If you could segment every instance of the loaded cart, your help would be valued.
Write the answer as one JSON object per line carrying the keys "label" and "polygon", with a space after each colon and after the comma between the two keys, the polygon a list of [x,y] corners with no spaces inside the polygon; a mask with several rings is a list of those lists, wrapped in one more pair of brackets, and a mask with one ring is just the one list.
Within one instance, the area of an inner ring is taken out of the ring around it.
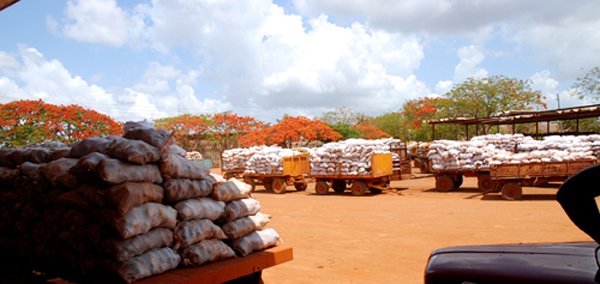
{"label": "loaded cart", "polygon": [[307,178],[310,173],[310,167],[308,159],[306,156],[291,156],[289,157],[283,157],[282,162],[283,170],[279,172],[276,167],[269,172],[261,173],[249,173],[245,172],[245,169],[240,168],[229,170],[223,170],[224,176],[226,178],[236,177],[242,179],[246,183],[252,186],[253,191],[256,185],[263,185],[267,191],[272,191],[279,194],[285,193],[287,185],[294,186],[297,191],[304,191],[307,187]]}
{"label": "loaded cart", "polygon": [[312,175],[316,182],[315,187],[316,194],[322,195],[328,193],[330,186],[337,193],[343,193],[349,184],[352,195],[365,195],[367,189],[374,193],[379,193],[388,188],[390,181],[390,177],[393,173],[392,166],[392,153],[381,153],[379,154],[373,154],[371,158],[371,170],[369,175],[346,175],[342,174],[342,163],[337,162],[337,169],[330,174],[326,174]]}
{"label": "loaded cart", "polygon": [[283,157],[282,164],[283,162],[283,171],[279,172],[275,169],[270,173],[244,173],[243,178],[244,182],[251,185],[254,190],[256,185],[263,185],[267,191],[272,191],[279,194],[282,194],[286,192],[286,185],[294,186],[297,191],[304,191],[307,187],[307,183],[306,179],[310,172],[310,165],[306,156],[294,156],[290,157]]}
{"label": "loaded cart", "polygon": [[580,160],[578,161],[544,162],[513,164],[504,163],[502,164],[491,165],[490,174],[491,185],[493,189],[491,192],[501,192],[502,197],[507,200],[520,200],[522,197],[522,186],[533,186],[555,181],[564,181],[570,176],[585,168],[596,164],[596,160]]}

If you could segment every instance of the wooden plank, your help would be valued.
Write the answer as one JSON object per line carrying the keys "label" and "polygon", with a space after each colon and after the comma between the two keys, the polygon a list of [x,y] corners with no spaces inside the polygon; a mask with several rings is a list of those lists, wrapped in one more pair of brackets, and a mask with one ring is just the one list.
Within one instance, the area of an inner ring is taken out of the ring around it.
{"label": "wooden plank", "polygon": [[521,164],[519,168],[518,177],[523,177],[532,176],[534,177],[543,175],[544,171],[544,167],[542,163],[528,163],[526,164]]}
{"label": "wooden plank", "polygon": [[568,168],[567,173],[570,175],[574,174],[582,170],[595,164],[595,161],[590,160],[588,161],[579,161],[569,162],[568,164]]}
{"label": "wooden plank", "polygon": [[276,265],[293,260],[293,251],[291,247],[286,247],[278,246],[266,250],[253,253],[245,257],[234,258],[212,263],[198,267],[188,268],[181,268],[173,270],[136,282],[136,284],[175,284],[208,283],[220,283],[232,280],[255,273]]}
{"label": "wooden plank", "polygon": [[492,167],[491,176],[496,177],[518,177],[519,175],[519,165],[517,164],[502,164],[500,165],[493,165]]}
{"label": "wooden plank", "polygon": [[550,162],[544,164],[544,176],[563,176],[568,175],[567,170],[567,163],[565,162]]}

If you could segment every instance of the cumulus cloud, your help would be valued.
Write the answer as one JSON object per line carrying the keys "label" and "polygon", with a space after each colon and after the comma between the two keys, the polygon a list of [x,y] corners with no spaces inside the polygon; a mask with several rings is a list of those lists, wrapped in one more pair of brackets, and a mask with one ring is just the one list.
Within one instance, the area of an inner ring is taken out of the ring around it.
{"label": "cumulus cloud", "polygon": [[195,112],[231,110],[244,114],[257,114],[259,119],[274,120],[280,117],[283,109],[289,109],[289,113],[300,113],[315,116],[342,104],[372,114],[397,110],[404,100],[430,94],[427,86],[413,75],[424,57],[423,48],[419,38],[373,28],[363,23],[356,22],[349,26],[341,26],[331,22],[327,16],[305,17],[287,14],[270,0],[240,1],[171,1],[159,0],[137,5],[129,10],[119,7],[115,1],[84,1],[70,0],[65,11],[67,23],[62,26],[63,33],[73,39],[115,46],[121,46],[134,39],[157,52],[185,59],[188,66],[196,66],[184,72],[167,64],[152,62],[140,81],[118,95],[135,97],[129,103],[139,100],[139,110],[153,111],[144,100],[154,105],[161,103],[161,110],[171,115],[187,108]]}
{"label": "cumulus cloud", "polygon": [[595,6],[593,19],[569,18],[565,19],[554,24],[531,26],[516,33],[515,38],[522,43],[531,46],[538,57],[545,62],[551,63],[551,66],[557,69],[561,78],[574,78],[582,75],[592,68],[600,65],[600,58],[597,51],[600,50],[600,34],[596,31],[600,30],[600,19],[596,16],[600,14],[600,5]]}
{"label": "cumulus cloud", "polygon": [[[66,37],[72,38],[83,42],[103,44],[116,47],[124,45],[130,38],[131,32],[139,28],[139,24],[122,9],[117,4],[115,0],[71,0],[67,2],[65,12],[66,22],[63,27],[62,32]],[[48,24],[49,29],[54,30],[58,29],[54,20],[49,19]]]}
{"label": "cumulus cloud", "polygon": [[482,51],[480,51],[478,47],[471,45],[458,48],[458,54],[460,61],[455,67],[454,74],[454,82],[461,82],[471,77],[476,78],[480,78],[487,77],[488,73],[485,69],[479,66],[483,61],[485,57]]}
{"label": "cumulus cloud", "polygon": [[590,104],[593,102],[577,98],[575,89],[570,88],[562,89],[559,88],[560,83],[555,79],[552,76],[551,72],[547,70],[543,70],[534,74],[530,77],[532,89],[541,91],[546,98],[546,100],[549,109],[555,109],[559,107],[559,103],[561,108],[585,105]]}
{"label": "cumulus cloud", "polygon": [[[18,55],[14,56],[4,53],[0,53],[0,102],[8,102],[17,99],[43,99],[46,103],[59,104],[77,104],[101,112],[121,121],[132,120],[152,119],[180,114],[180,111],[199,113],[209,113],[231,109],[231,105],[218,99],[198,99],[193,87],[186,83],[193,82],[194,72],[182,75],[174,67],[155,64],[150,64],[141,82],[134,88],[127,88],[110,92],[100,86],[89,83],[79,76],[71,74],[60,61],[53,59],[47,59],[38,49],[20,45]],[[176,88],[170,88],[172,83]]]}
{"label": "cumulus cloud", "polygon": [[480,27],[507,21],[521,23],[527,22],[550,23],[563,16],[577,10],[577,6],[589,3],[589,1],[580,0],[567,3],[559,0],[553,0],[545,1],[542,6],[537,0],[495,0],[481,1],[459,0],[412,0],[398,1],[376,0],[371,1],[351,0],[342,1],[338,0],[293,0],[294,6],[301,14],[313,17],[322,13],[342,18],[363,18],[373,25],[387,30],[405,32],[450,33],[476,31]]}
{"label": "cumulus cloud", "polygon": [[435,87],[435,90],[437,94],[442,95],[446,93],[452,89],[454,85],[454,82],[450,80],[442,80],[437,83]]}
{"label": "cumulus cloud", "polygon": [[432,36],[462,36],[470,38],[478,44],[480,32],[494,28],[506,30],[505,39],[516,43],[523,47],[531,47],[536,60],[550,65],[558,71],[556,75],[563,79],[572,79],[583,74],[591,68],[600,65],[600,58],[595,54],[600,48],[600,36],[597,31],[600,27],[600,4],[596,1],[577,0],[571,1],[549,0],[542,3],[534,0],[495,0],[481,1],[459,0],[416,0],[396,1],[376,0],[372,1],[350,0],[346,1],[332,0],[293,0],[294,6],[302,15],[313,17],[323,13],[339,19],[342,23],[354,19],[361,19],[368,22],[371,26],[392,32],[413,33],[423,33]]}

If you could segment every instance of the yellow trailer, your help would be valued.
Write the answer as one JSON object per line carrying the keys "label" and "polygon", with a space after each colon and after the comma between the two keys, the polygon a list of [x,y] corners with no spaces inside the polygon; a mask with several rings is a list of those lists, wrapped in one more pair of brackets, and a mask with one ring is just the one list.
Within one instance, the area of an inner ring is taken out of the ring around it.
{"label": "yellow trailer", "polygon": [[371,161],[371,175],[346,175],[342,174],[341,163],[338,163],[336,173],[332,175],[312,175],[316,182],[315,187],[316,194],[323,195],[328,193],[330,186],[337,193],[343,193],[349,184],[352,195],[360,196],[365,194],[367,189],[374,193],[380,193],[389,186],[390,178],[393,174],[392,161],[392,153],[383,153],[381,154],[373,154]]}
{"label": "yellow trailer", "polygon": [[279,173],[276,168],[272,169],[270,173],[246,173],[241,169],[234,171],[228,171],[223,175],[226,177],[240,177],[246,183],[252,186],[253,191],[256,185],[263,185],[267,191],[271,191],[280,194],[285,194],[287,185],[294,186],[297,191],[304,191],[307,187],[306,179],[310,173],[310,165],[307,156],[293,156],[291,157],[283,157],[282,161],[283,171]]}

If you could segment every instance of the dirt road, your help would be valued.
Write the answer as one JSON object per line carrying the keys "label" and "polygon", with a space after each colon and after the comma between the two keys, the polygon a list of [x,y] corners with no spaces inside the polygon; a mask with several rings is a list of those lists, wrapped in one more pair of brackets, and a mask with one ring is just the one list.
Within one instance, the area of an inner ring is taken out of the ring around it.
{"label": "dirt road", "polygon": [[265,192],[260,186],[253,196],[261,202],[262,211],[273,216],[270,226],[280,233],[286,245],[294,248],[294,260],[290,262],[264,270],[263,277],[266,283],[422,283],[424,267],[430,252],[436,248],[459,245],[483,244],[588,241],[592,240],[572,224],[555,200],[555,195],[558,185],[542,188],[525,188],[523,201],[506,201],[494,194],[484,196],[478,193],[475,178],[467,178],[459,191],[446,193],[435,192],[433,188],[435,183],[432,177],[422,176],[417,179],[393,182],[392,186],[400,189],[401,195],[388,193],[358,197],[332,194],[324,196],[314,195],[314,184],[310,184],[307,192],[298,192],[288,187],[288,193],[281,195]]}

